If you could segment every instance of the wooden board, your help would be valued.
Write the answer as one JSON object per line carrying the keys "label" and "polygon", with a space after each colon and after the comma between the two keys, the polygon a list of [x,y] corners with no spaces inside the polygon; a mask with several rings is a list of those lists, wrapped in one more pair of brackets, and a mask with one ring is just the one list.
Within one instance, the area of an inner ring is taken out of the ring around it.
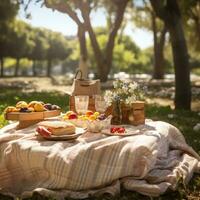
{"label": "wooden board", "polygon": [[19,112],[13,112],[7,113],[5,114],[5,118],[6,120],[21,121],[26,121],[41,120],[43,119],[52,117],[60,115],[61,111],[59,110],[52,110],[52,111],[36,112],[27,113]]}
{"label": "wooden board", "polygon": [[18,112],[14,112],[6,113],[4,117],[5,117],[6,120],[19,121],[19,123],[17,129],[20,129],[25,128],[34,124],[38,123],[40,121],[44,120],[45,118],[49,118],[54,117],[60,115],[61,111],[62,110],[51,110],[53,111],[36,112],[26,113]]}

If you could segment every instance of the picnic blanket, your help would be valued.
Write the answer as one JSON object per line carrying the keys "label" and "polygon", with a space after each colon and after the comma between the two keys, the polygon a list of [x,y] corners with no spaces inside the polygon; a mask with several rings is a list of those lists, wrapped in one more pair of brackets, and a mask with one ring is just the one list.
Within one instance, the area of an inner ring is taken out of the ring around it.
{"label": "picnic blanket", "polygon": [[158,196],[166,191],[168,188],[175,189],[180,179],[187,183],[191,178],[194,172],[200,172],[200,157],[192,148],[187,145],[183,136],[177,128],[167,123],[159,121],[148,121],[145,125],[139,126],[140,132],[136,135],[126,137],[114,136],[108,136],[101,134],[87,133],[74,141],[48,141],[37,137],[34,132],[36,126],[32,126],[21,130],[16,130],[16,124],[12,124],[5,127],[0,130],[0,193],[23,197],[30,197],[34,191],[46,196],[52,196],[58,199],[64,199],[64,197],[68,197],[80,199],[93,195],[98,195],[104,193],[109,193],[113,195],[120,193],[120,185],[129,190],[136,191],[145,195],[154,196]]}

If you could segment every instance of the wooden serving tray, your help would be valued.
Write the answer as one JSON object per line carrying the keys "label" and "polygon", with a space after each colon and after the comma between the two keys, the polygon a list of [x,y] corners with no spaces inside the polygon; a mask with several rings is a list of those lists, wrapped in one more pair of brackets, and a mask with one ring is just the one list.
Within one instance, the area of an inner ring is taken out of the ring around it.
{"label": "wooden serving tray", "polygon": [[19,123],[17,127],[17,129],[20,129],[25,128],[36,123],[45,119],[46,118],[54,117],[60,115],[61,111],[62,110],[50,110],[52,111],[36,112],[27,113],[17,112],[13,112],[7,113],[5,114],[5,118],[6,120],[19,121]]}

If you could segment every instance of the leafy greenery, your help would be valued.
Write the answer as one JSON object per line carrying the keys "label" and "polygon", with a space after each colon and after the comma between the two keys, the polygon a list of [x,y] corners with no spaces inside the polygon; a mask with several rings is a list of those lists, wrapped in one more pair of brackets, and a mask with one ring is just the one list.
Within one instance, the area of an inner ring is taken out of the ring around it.
{"label": "leafy greenery", "polygon": [[[199,134],[193,130],[193,126],[200,122],[200,117],[197,112],[192,112],[188,111],[178,110],[177,111],[173,110],[169,107],[161,107],[157,105],[147,105],[146,108],[146,117],[155,120],[160,120],[168,122],[176,126],[181,130],[185,137],[188,144],[191,145],[200,155],[200,134]],[[61,106],[63,112],[68,110],[68,99],[66,95],[55,92],[44,92],[40,93],[36,92],[32,93],[23,93],[19,91],[13,90],[3,90],[0,96],[0,112],[2,113],[5,107],[9,105],[15,105],[18,100],[24,100],[28,102],[34,100],[39,100],[52,103],[57,104]],[[173,199],[180,200],[184,199],[193,200],[199,200],[200,196],[200,176],[195,175],[188,186],[186,187],[180,182],[178,189],[174,192],[170,191],[163,195],[157,198],[151,198],[157,200],[166,200]],[[121,195],[114,198],[106,195],[97,198],[91,197],[86,200],[91,200],[93,199],[98,200],[102,199],[109,200],[123,200],[140,199],[149,200],[150,198],[139,194],[134,192],[127,191],[122,189]],[[53,200],[53,198],[47,198],[37,194],[34,194],[30,200]],[[0,117],[0,128],[8,123],[3,119],[3,114]],[[5,200],[9,200],[13,198],[7,197],[0,194],[0,199]],[[169,118],[168,115],[173,113],[174,118]],[[7,97],[5,102],[5,96]]]}
{"label": "leafy greenery", "polygon": [[[14,62],[11,66],[15,67],[15,75],[17,77],[20,65],[20,60],[24,58],[28,59],[33,62],[32,69],[34,75],[36,75],[36,71],[43,71],[40,69],[36,70],[36,61],[48,61],[47,69],[47,75],[51,75],[51,66],[53,61],[58,60],[63,60],[67,58],[72,51],[72,47],[69,47],[67,38],[66,38],[60,33],[54,32],[47,29],[41,28],[35,28],[22,21],[15,19],[5,25],[0,20],[0,58],[3,59],[10,57],[16,59],[16,66]],[[4,75],[2,71],[1,73],[2,77]],[[7,64],[9,64],[5,63],[5,68]]]}
{"label": "leafy greenery", "polygon": [[14,4],[12,1],[8,0],[1,0],[0,3],[0,21],[3,22],[9,22],[7,21],[13,19],[16,15],[19,7],[19,3],[18,5],[17,0]]}
{"label": "leafy greenery", "polygon": [[[51,72],[51,65],[54,66],[61,63],[62,65],[62,72],[73,71],[78,66],[80,54],[79,47],[79,42],[75,36],[70,38],[43,28],[35,28],[19,20],[14,20],[14,18],[18,12],[19,4],[13,4],[14,1],[10,0],[3,0],[0,4],[0,59],[5,61],[5,71],[9,72],[12,76],[12,71],[18,64],[22,75],[32,74],[30,68],[32,66],[33,75],[41,75],[46,73],[41,73],[49,67],[49,72]],[[151,31],[152,27],[151,20],[151,14],[152,10],[147,0],[145,5],[142,1],[134,0],[134,8],[130,3],[126,12],[129,18],[125,14],[124,24],[121,26],[115,39],[114,51],[110,73],[116,73],[120,71],[124,71],[128,73],[147,73],[152,74],[153,64],[153,48],[141,49],[136,45],[133,38],[124,34],[124,30],[128,22],[142,29]],[[184,27],[187,37],[187,44],[189,48],[191,67],[194,68],[194,72],[198,71],[200,64],[199,49],[194,46],[199,47],[199,41],[197,35],[198,26],[195,23],[195,17],[199,18],[198,14],[199,6],[199,1],[192,0],[184,1],[180,3],[184,20]],[[106,51],[106,45],[108,41],[108,32],[110,32],[113,23],[116,6],[112,7],[112,3],[103,0],[101,1],[90,1],[95,11],[101,8],[105,15],[107,22],[105,27],[93,27],[99,46],[102,51],[102,58],[105,57]],[[173,72],[172,56],[169,35],[166,38],[166,43],[164,51],[165,57],[165,73]],[[87,46],[89,54],[90,68],[90,72],[97,73],[97,64],[92,45],[87,34]],[[160,33],[163,25],[159,19],[156,19],[158,23],[157,30]],[[8,57],[12,57],[21,62],[12,61],[12,65],[8,62]],[[78,9],[73,7],[74,3],[69,1],[70,6],[76,10]],[[24,64],[24,57],[28,60]],[[6,66],[12,66],[9,70]],[[46,67],[46,60],[48,60],[48,64]],[[61,60],[65,62],[60,63]]]}
{"label": "leafy greenery", "polygon": [[8,51],[9,47],[9,45],[11,38],[8,37],[8,35],[10,28],[10,24],[13,20],[17,13],[18,9],[18,4],[14,4],[9,0],[4,0],[0,1],[0,50],[1,68],[1,75],[3,72],[3,58],[9,55]]}
{"label": "leafy greenery", "polygon": [[[149,51],[144,50],[143,52],[135,43],[130,36],[126,35],[122,35],[122,36],[118,35],[116,38],[115,42],[113,58],[111,73],[114,73],[122,71],[130,73],[140,73],[145,71],[146,69],[146,72],[150,72],[152,70],[148,67],[153,64],[152,63],[152,55],[150,55]],[[106,34],[108,30],[104,27],[97,27],[96,26],[95,31],[99,45],[102,51],[105,52],[105,50],[108,38],[107,34]],[[88,38],[87,42],[89,57],[90,65],[92,69],[92,70],[96,71],[96,69],[97,69],[93,50],[91,44],[91,43]],[[76,53],[76,57],[78,60],[78,53]],[[74,51],[78,52],[78,49],[74,50]]]}

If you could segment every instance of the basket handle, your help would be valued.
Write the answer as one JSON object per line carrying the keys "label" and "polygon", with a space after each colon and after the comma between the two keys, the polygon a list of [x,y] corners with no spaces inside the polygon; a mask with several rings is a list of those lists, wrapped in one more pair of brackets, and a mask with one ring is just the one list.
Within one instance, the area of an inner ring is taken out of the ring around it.
{"label": "basket handle", "polygon": [[82,77],[83,75],[82,70],[78,69],[76,72],[74,79],[77,79],[78,74],[80,73],[80,78],[78,79],[82,80],[83,78]]}

